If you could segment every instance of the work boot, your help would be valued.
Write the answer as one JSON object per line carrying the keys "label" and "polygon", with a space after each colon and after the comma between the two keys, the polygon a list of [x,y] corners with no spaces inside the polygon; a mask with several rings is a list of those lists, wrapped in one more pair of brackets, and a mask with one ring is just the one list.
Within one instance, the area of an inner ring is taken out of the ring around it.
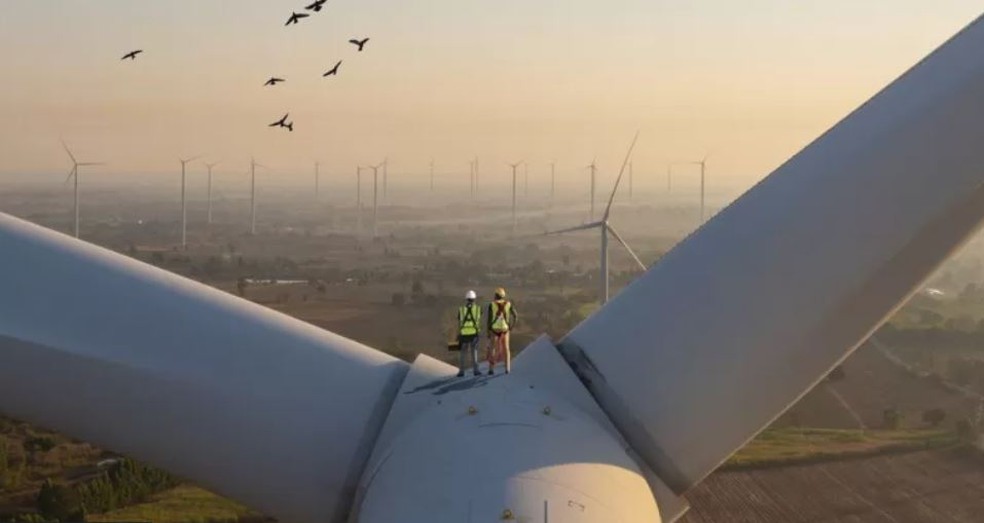
{"label": "work boot", "polygon": [[488,371],[488,374],[489,376],[494,375],[494,371],[491,367]]}
{"label": "work boot", "polygon": [[457,377],[462,377],[464,376],[464,372],[462,371],[460,371],[457,373]]}
{"label": "work boot", "polygon": [[481,374],[478,370],[474,370],[473,373],[474,376],[480,376]]}

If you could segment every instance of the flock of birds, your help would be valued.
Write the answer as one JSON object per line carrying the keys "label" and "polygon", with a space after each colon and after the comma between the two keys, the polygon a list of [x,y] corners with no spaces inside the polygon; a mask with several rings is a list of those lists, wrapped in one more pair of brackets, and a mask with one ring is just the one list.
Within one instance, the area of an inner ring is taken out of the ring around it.
{"label": "flock of birds", "polygon": [[[292,121],[288,121],[289,117],[289,112],[279,119],[267,126],[286,129],[290,132],[294,130]],[[307,12],[298,12],[294,11],[288,19],[284,26],[297,25],[303,19],[307,18],[312,15]],[[309,11],[315,13],[321,12],[327,0],[314,0],[314,2],[304,7],[304,11]],[[359,39],[350,39],[349,42],[358,48],[358,52],[362,52],[369,39],[369,37]],[[286,82],[285,78],[273,76],[268,79],[263,85],[266,87],[274,87],[281,83]],[[338,60],[334,66],[322,75],[322,77],[336,76],[338,73],[343,60]],[[121,59],[122,61],[129,60],[136,60],[137,56],[145,51],[138,49],[125,54]]]}

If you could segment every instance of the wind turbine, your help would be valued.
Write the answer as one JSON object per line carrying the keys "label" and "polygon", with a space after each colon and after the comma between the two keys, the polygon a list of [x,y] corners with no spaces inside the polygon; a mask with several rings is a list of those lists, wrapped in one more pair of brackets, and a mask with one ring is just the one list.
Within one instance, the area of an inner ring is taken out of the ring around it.
{"label": "wind turbine", "polygon": [[74,178],[74,236],[78,239],[80,230],[79,195],[79,167],[95,166],[104,165],[102,162],[78,162],[77,160],[63,140],[62,142],[63,148],[71,159],[73,166],[66,179],[66,183],[70,180]]}
{"label": "wind turbine", "polygon": [[518,166],[526,163],[523,159],[518,162],[509,164],[512,170],[512,195],[511,199],[512,205],[511,204],[512,212],[512,233],[515,235],[517,227],[517,216],[516,212],[517,196],[517,173],[516,171]]}
{"label": "wind turbine", "polygon": [[[521,352],[508,376],[486,381],[455,380],[456,367],[421,353],[411,363],[148,264],[0,213],[0,312],[0,413],[129,455],[218,492],[281,521],[362,523],[460,521],[577,521],[581,523],[674,521],[687,509],[684,495],[780,415],[869,338],[984,222],[983,151],[977,138],[983,134],[984,18],[978,19],[748,191],[630,286],[556,342],[544,335]],[[495,461],[490,467],[473,465],[476,441]]]}
{"label": "wind turbine", "polygon": [[207,170],[207,224],[212,225],[212,211],[213,207],[212,194],[212,176],[213,168],[219,164],[219,161],[214,163],[205,163]]}
{"label": "wind turbine", "polygon": [[590,172],[590,219],[594,221],[595,211],[595,203],[596,181],[597,167],[594,158],[591,163],[586,167]]}
{"label": "wind turbine", "polygon": [[700,224],[703,225],[705,221],[705,182],[706,164],[710,154],[704,156],[701,160],[689,163],[692,165],[700,165]]}
{"label": "wind turbine", "polygon": [[182,216],[181,243],[183,251],[187,249],[186,232],[187,217],[186,210],[186,165],[191,162],[199,158],[199,156],[195,156],[187,159],[179,159],[181,166],[181,212]]}
{"label": "wind turbine", "polygon": [[356,221],[356,234],[361,236],[362,230],[362,173],[363,167],[358,165],[356,170],[357,178],[357,190]]}
{"label": "wind turbine", "polygon": [[598,228],[601,234],[600,270],[599,275],[600,286],[599,295],[602,304],[608,303],[609,295],[609,272],[608,237],[609,233],[622,245],[642,270],[645,271],[649,268],[644,264],[627,243],[609,222],[612,207],[623,175],[637,140],[639,133],[637,132],[631,143],[620,170],[603,215],[600,221],[544,233],[547,235],[555,235]]}
{"label": "wind turbine", "polygon": [[551,173],[550,196],[550,201],[552,207],[554,202],[555,196],[555,166],[556,162],[551,162]]}
{"label": "wind turbine", "polygon": [[378,237],[378,175],[379,168],[383,168],[384,176],[384,198],[385,196],[385,185],[386,159],[381,163],[370,167],[373,172],[373,199],[372,222],[372,238],[375,239]]}
{"label": "wind turbine", "polygon": [[256,230],[256,167],[268,168],[256,162],[255,158],[251,158],[250,164],[251,186],[250,209],[250,235],[256,235]]}

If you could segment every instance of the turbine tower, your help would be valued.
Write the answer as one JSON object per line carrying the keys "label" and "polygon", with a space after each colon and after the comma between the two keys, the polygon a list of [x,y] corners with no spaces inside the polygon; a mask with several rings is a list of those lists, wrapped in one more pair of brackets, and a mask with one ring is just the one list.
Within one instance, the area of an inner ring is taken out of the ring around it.
{"label": "turbine tower", "polygon": [[551,174],[550,195],[550,199],[551,205],[552,207],[554,202],[555,196],[555,166],[556,162],[551,162]]}
{"label": "turbine tower", "polygon": [[66,183],[74,178],[74,225],[73,229],[75,238],[79,238],[80,232],[79,192],[79,167],[96,166],[105,165],[101,162],[78,162],[75,157],[63,140],[62,142],[63,148],[71,159],[73,166],[66,179]]}
{"label": "turbine tower", "polygon": [[586,167],[590,172],[590,220],[594,220],[595,214],[595,203],[596,181],[597,167],[594,158],[591,163]]}
{"label": "turbine tower", "polygon": [[378,172],[381,167],[384,173],[384,196],[385,194],[385,185],[386,159],[381,163],[370,167],[373,172],[373,199],[372,222],[372,238],[375,240],[378,236],[378,183],[379,179]]}
{"label": "turbine tower", "polygon": [[693,162],[691,164],[700,166],[700,225],[705,224],[705,181],[706,165],[709,155],[705,155],[701,160]]}
{"label": "turbine tower", "polygon": [[256,167],[268,168],[256,162],[255,158],[251,158],[250,166],[251,184],[250,209],[250,235],[256,235]]}
{"label": "turbine tower", "polygon": [[187,225],[186,202],[186,165],[200,157],[197,156],[186,159],[179,159],[181,166],[181,244],[182,250],[187,250],[186,225]]}
{"label": "turbine tower", "polygon": [[601,236],[599,281],[600,285],[599,298],[602,304],[607,303],[609,298],[609,275],[608,234],[612,235],[626,250],[644,272],[648,269],[618,232],[614,228],[610,222],[611,210],[623,175],[637,140],[638,136],[637,132],[629,148],[620,170],[603,215],[600,221],[544,233],[547,235],[555,235],[598,228]]}
{"label": "turbine tower", "polygon": [[362,175],[363,167],[358,165],[356,170],[357,178],[357,192],[356,219],[356,234],[361,236],[362,230],[362,216],[363,212],[362,197]]}
{"label": "turbine tower", "polygon": [[[455,379],[457,368],[421,353],[410,363],[200,283],[8,215],[0,214],[0,413],[155,465],[284,522],[411,523],[477,521],[644,523],[676,521],[687,509],[686,494],[803,396],[883,325],[984,223],[984,150],[978,143],[984,132],[984,19],[980,17],[710,219],[637,280],[556,342],[544,335],[520,352],[508,376]],[[496,459],[474,465],[475,447]]]}
{"label": "turbine tower", "polygon": [[220,163],[217,162],[213,163],[205,163],[207,170],[207,224],[211,226],[212,222],[213,201],[212,198],[212,180],[213,168],[217,166]]}
{"label": "turbine tower", "polygon": [[512,170],[511,199],[512,230],[512,234],[515,235],[517,227],[517,169],[519,165],[523,165],[525,162],[523,159],[518,162],[509,164]]}

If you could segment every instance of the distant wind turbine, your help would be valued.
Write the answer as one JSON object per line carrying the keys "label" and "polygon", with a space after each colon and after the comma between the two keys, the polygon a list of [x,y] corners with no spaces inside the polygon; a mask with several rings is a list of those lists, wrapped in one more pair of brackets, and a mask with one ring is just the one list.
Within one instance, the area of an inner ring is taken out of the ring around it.
{"label": "distant wind turbine", "polygon": [[186,227],[187,223],[186,202],[186,165],[191,162],[199,158],[199,156],[195,156],[187,159],[179,159],[181,166],[181,212],[182,216],[181,235],[181,243],[183,251],[187,249]]}
{"label": "distant wind turbine", "polygon": [[700,165],[700,224],[703,225],[705,221],[705,184],[706,164],[710,155],[705,155],[700,161],[691,162],[691,165]]}
{"label": "distant wind turbine", "polygon": [[102,162],[78,162],[75,157],[63,140],[62,142],[63,148],[71,159],[73,166],[66,179],[66,183],[74,178],[74,237],[79,238],[80,223],[79,214],[79,167],[95,166],[104,165]]}
{"label": "distant wind turbine", "polygon": [[205,165],[207,169],[208,176],[207,177],[207,224],[212,224],[212,211],[213,207],[212,192],[212,172],[214,167],[218,165],[218,161],[214,163],[206,163]]}
{"label": "distant wind turbine", "polygon": [[639,133],[637,132],[627,153],[620,170],[603,216],[600,221],[544,233],[548,235],[555,235],[597,228],[601,231],[600,271],[599,278],[600,284],[599,297],[603,304],[607,302],[609,297],[609,275],[608,234],[610,234],[623,246],[640,268],[644,271],[648,269],[618,232],[613,227],[609,221],[612,207],[623,175],[638,137]]}
{"label": "distant wind turbine", "polygon": [[551,162],[551,174],[550,197],[550,203],[552,208],[554,202],[555,196],[555,168],[556,162]]}
{"label": "distant wind turbine", "polygon": [[256,235],[256,230],[256,167],[268,168],[256,162],[255,158],[251,157],[250,166],[251,186],[250,209],[250,235]]}
{"label": "distant wind turbine", "polygon": [[357,184],[356,227],[356,234],[361,236],[362,230],[362,173],[363,167],[357,166],[356,172],[357,176]]}
{"label": "distant wind turbine", "polygon": [[594,158],[589,166],[585,167],[590,171],[590,219],[594,221],[595,213],[595,200],[597,167]]}
{"label": "distant wind turbine", "polygon": [[512,170],[512,199],[511,197],[512,205],[512,233],[515,235],[517,227],[517,216],[516,212],[517,194],[517,173],[516,171],[518,166],[525,164],[525,160],[521,160],[518,162],[509,164]]}
{"label": "distant wind turbine", "polygon": [[378,237],[378,181],[378,172],[380,168],[384,168],[384,193],[385,191],[385,170],[386,162],[385,159],[382,163],[370,167],[373,172],[373,200],[372,223],[372,238],[375,239]]}

